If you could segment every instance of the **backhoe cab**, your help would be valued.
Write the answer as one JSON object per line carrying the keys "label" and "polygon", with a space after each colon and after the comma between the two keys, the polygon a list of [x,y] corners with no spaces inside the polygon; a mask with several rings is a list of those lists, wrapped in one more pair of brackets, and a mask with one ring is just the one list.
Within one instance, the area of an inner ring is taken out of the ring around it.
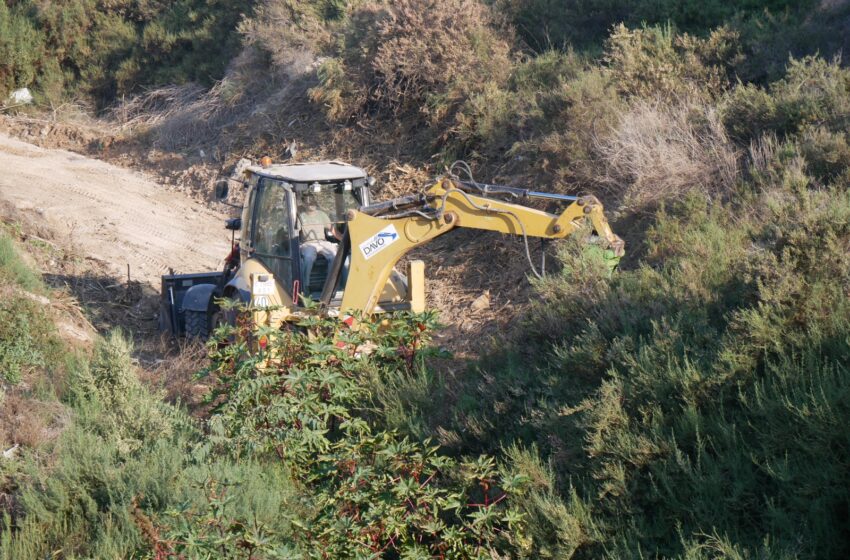
{"label": "backhoe cab", "polygon": [[[162,278],[161,326],[173,333],[205,338],[223,317],[216,302],[224,297],[258,308],[274,308],[272,320],[295,320],[303,309],[304,296],[318,300],[322,294],[327,276],[345,233],[347,211],[370,205],[369,188],[374,182],[363,169],[340,162],[331,161],[305,164],[250,165],[245,171],[243,184],[246,190],[241,217],[227,220],[226,228],[240,233],[222,272],[194,274],[169,274]],[[385,290],[390,300],[401,301],[406,291],[406,279],[395,274]],[[219,199],[227,199],[227,181],[217,184],[216,195]]]}
{"label": "backhoe cab", "polygon": [[[372,204],[369,190],[374,182],[362,169],[339,162],[314,163],[249,166],[244,173],[245,198],[241,218],[228,220],[226,227],[241,234],[221,273],[163,276],[162,325],[173,333],[205,338],[223,317],[216,302],[223,298],[239,301],[254,309],[256,323],[274,326],[305,317],[304,297],[318,302],[323,313],[332,316],[358,311],[368,314],[397,310],[424,311],[424,263],[410,260],[405,275],[395,269],[400,259],[411,250],[460,226],[522,236],[531,268],[528,237],[548,239],[565,238],[588,222],[614,264],[623,253],[623,241],[611,231],[598,200],[593,197],[575,197],[443,177],[422,193]],[[569,203],[561,214],[552,214],[517,203],[533,197]],[[226,182],[216,193],[221,198],[227,198]]]}

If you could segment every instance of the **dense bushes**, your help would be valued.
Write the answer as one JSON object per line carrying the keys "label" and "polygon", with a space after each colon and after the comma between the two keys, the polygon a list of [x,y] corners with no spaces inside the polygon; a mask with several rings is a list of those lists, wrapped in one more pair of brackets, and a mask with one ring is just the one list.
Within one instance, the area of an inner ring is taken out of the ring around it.
{"label": "dense bushes", "polygon": [[[812,43],[800,48],[778,46],[769,52],[755,48],[769,38],[759,17],[782,27],[771,34],[786,37],[788,29],[823,21],[837,27],[846,15],[839,8],[820,6],[803,22],[803,7],[782,1],[682,6],[655,2],[625,5],[611,2],[580,6],[562,2],[490,3],[473,0],[434,0],[427,2],[349,2],[265,0],[239,24],[244,48],[223,81],[203,96],[192,88],[191,102],[174,89],[152,94],[148,108],[159,111],[164,99],[172,104],[155,119],[161,145],[177,148],[188,144],[180,138],[209,139],[210,143],[238,137],[236,144],[254,141],[265,151],[283,151],[294,135],[318,134],[302,141],[321,145],[328,129],[349,134],[370,130],[362,139],[347,138],[346,142],[389,143],[402,134],[396,157],[447,161],[459,158],[479,160],[509,176],[524,176],[554,182],[556,188],[597,189],[597,170],[607,159],[593,148],[605,145],[633,100],[712,104],[735,86],[738,77],[764,80],[783,72],[790,53],[836,52],[839,43],[822,43],[820,34],[810,33]],[[554,12],[596,14],[607,22],[601,31],[578,25],[593,36],[591,49],[561,48],[562,41],[530,53],[514,35],[528,32],[519,13],[539,15],[551,27],[561,20]],[[165,59],[148,58],[150,70],[162,67]],[[686,127],[704,131],[697,115]],[[691,133],[686,130],[669,135],[673,138]],[[742,103],[747,103],[747,92],[739,91]],[[744,126],[760,127],[758,119]],[[661,22],[651,27],[639,22]]]}
{"label": "dense bushes", "polygon": [[[834,6],[771,0],[728,2],[623,2],[616,0],[585,2],[538,0],[532,2],[461,0],[397,3],[337,0],[234,2],[183,0],[171,3],[94,0],[74,0],[45,4],[27,0],[0,8],[0,52],[6,52],[0,71],[0,97],[14,87],[33,86],[41,97],[57,103],[65,94],[94,98],[101,106],[114,102],[117,97],[149,86],[193,82],[207,86],[222,78],[229,62],[242,48],[267,54],[273,65],[289,74],[311,72],[317,57],[329,57],[321,71],[322,84],[313,95],[334,119],[345,119],[362,111],[422,109],[427,121],[454,129],[457,104],[501,88],[513,65],[508,52],[523,52],[528,44],[537,54],[570,46],[598,55],[615,26],[668,25],[666,35],[653,29],[627,32],[656,34],[661,40],[655,59],[659,68],[703,71],[695,58],[682,65],[663,56],[662,49],[690,48],[686,43],[715,42],[715,48],[724,46],[711,30],[720,28],[722,37],[740,35],[737,56],[719,65],[722,80],[731,69],[748,78],[763,79],[780,73],[789,52],[797,56],[839,51],[845,45],[839,29],[847,10]],[[688,31],[693,37],[675,35],[674,29]],[[525,40],[517,42],[514,30]]]}
{"label": "dense bushes", "polygon": [[[495,10],[462,0],[393,3],[268,1],[241,27],[253,51],[243,54],[275,80],[312,85],[313,120],[367,132],[346,137],[366,142],[383,130],[396,141],[400,130],[427,139],[406,155],[420,163],[435,152],[461,154],[496,174],[548,184],[546,190],[593,191],[618,210],[631,253],[612,279],[601,261],[572,241],[561,244],[558,272],[535,284],[536,302],[516,334],[519,341],[461,372],[423,368],[420,316],[363,332],[325,321],[307,322],[301,331],[263,332],[262,351],[246,352],[258,339],[214,348],[209,376],[217,388],[205,434],[132,383],[120,338],[101,342],[94,365],[71,379],[93,397],[70,402],[79,417],[60,445],[86,449],[78,465],[64,454],[54,470],[31,475],[41,486],[23,484],[12,544],[43,553],[68,541],[77,555],[247,556],[476,555],[493,550],[532,558],[843,558],[850,552],[848,517],[850,298],[850,78],[838,59],[782,57],[782,77],[765,84],[737,80],[752,75],[764,80],[776,70],[751,73],[768,55],[753,48],[751,19],[708,31],[733,13],[758,11],[765,2],[651,4],[694,35],[682,35],[669,27],[608,26],[649,11],[650,4],[621,3],[495,2]],[[516,25],[531,46],[599,40],[598,55],[549,48],[525,57],[496,15],[501,5],[516,23],[531,15],[549,18],[552,44]],[[226,103],[252,88],[250,72],[212,91]],[[308,108],[280,93],[286,103],[264,105],[257,122]],[[567,21],[553,15],[555,8],[583,16]],[[500,459],[464,460],[482,451]],[[150,473],[130,482],[130,470]]]}
{"label": "dense bushes", "polygon": [[[131,347],[118,331],[97,342],[90,364],[77,363],[69,377],[64,401],[73,416],[52,448],[25,450],[22,459],[0,465],[0,484],[11,489],[15,507],[6,509],[0,525],[0,559],[49,556],[107,558],[117,557],[348,558],[377,554],[392,557],[491,558],[496,551],[532,558],[537,545],[526,536],[526,516],[540,509],[513,503],[525,493],[551,501],[551,477],[544,472],[531,481],[522,468],[501,466],[488,456],[459,461],[439,454],[439,447],[388,431],[380,413],[369,408],[364,381],[368,376],[408,375],[422,366],[432,315],[409,315],[378,324],[362,320],[354,329],[336,320],[308,320],[293,330],[260,329],[257,340],[243,321],[237,329],[225,327],[211,344],[212,411],[201,434],[195,422],[140,385],[131,364]],[[532,457],[526,459],[525,469],[542,469]]]}
{"label": "dense bushes", "polygon": [[705,39],[683,34],[676,34],[671,27],[660,27],[629,29],[622,24],[615,27],[607,41],[604,58],[622,92],[628,96],[669,98],[686,96],[695,97],[718,95],[727,89],[731,83],[730,74],[742,58],[739,35],[727,28],[717,28]]}
{"label": "dense bushes", "polygon": [[684,31],[700,33],[719,26],[738,17],[757,16],[766,11],[780,14],[788,10],[804,14],[814,6],[814,1],[794,2],[786,0],[738,0],[734,1],[710,0],[706,2],[665,0],[659,1],[592,0],[588,1],[564,0],[492,0],[493,4],[507,15],[530,47],[539,51],[571,45],[583,47],[597,45],[615,24],[624,23],[631,26],[671,23]]}
{"label": "dense bushes", "polygon": [[15,507],[6,511],[0,538],[0,558],[11,559],[51,556],[105,558],[138,556],[145,548],[145,542],[134,518],[134,508],[165,508],[193,492],[193,488],[183,482],[181,475],[186,468],[188,439],[193,434],[191,423],[177,411],[160,402],[158,397],[140,386],[133,370],[129,369],[130,347],[119,333],[112,333],[108,339],[98,342],[91,365],[76,363],[69,376],[65,405],[66,425],[56,441],[39,449],[25,449],[11,465],[21,470],[15,477]]}
{"label": "dense bushes", "polygon": [[17,6],[10,8],[4,1],[0,6],[0,96],[4,97],[14,88],[28,85],[32,83],[36,75],[38,59],[43,39],[30,20],[26,16],[26,11]]}
{"label": "dense bushes", "polygon": [[250,12],[251,2],[203,2],[196,0],[183,0],[173,3],[90,0],[69,0],[62,2],[38,3],[27,0],[8,7],[5,2],[0,11],[0,54],[5,54],[0,65],[0,97],[5,97],[12,88],[30,86],[44,99],[58,104],[66,95],[88,97],[103,105],[113,102],[117,95],[136,91],[140,86],[192,81],[208,85],[221,76],[227,64],[241,44],[236,28],[242,14]]}
{"label": "dense bushes", "polygon": [[675,33],[669,28],[644,28],[633,30],[620,26],[614,29],[603,50],[604,66],[573,52],[548,51],[516,65],[506,88],[494,87],[472,98],[459,110],[459,125],[449,146],[461,155],[482,157],[497,161],[511,158],[510,168],[527,168],[531,160],[557,181],[571,182],[575,188],[606,191],[606,196],[639,204],[702,186],[716,192],[728,190],[737,166],[737,155],[714,105],[732,86],[731,71],[741,57],[738,36],[727,29],[718,29],[705,39]]}
{"label": "dense bushes", "polygon": [[745,142],[755,138],[767,130],[784,135],[798,133],[808,127],[823,127],[831,131],[844,132],[850,122],[850,72],[840,66],[840,60],[827,61],[817,57],[808,57],[800,60],[790,60],[785,78],[773,83],[766,89],[753,85],[743,85],[735,90],[724,105],[725,119],[728,127],[737,138]]}
{"label": "dense bushes", "polygon": [[[218,334],[232,342],[213,352],[209,373],[216,383],[213,398],[218,404],[208,421],[210,436],[199,444],[195,455],[206,458],[221,456],[285,468],[296,486],[303,489],[297,510],[277,514],[299,530],[281,535],[269,527],[250,526],[249,520],[218,519],[225,526],[238,524],[232,539],[218,547],[208,528],[220,505],[211,501],[206,509],[184,512],[189,516],[168,521],[156,546],[171,554],[197,556],[217,551],[228,558],[244,545],[260,557],[275,557],[276,551],[288,550],[291,556],[307,558],[352,558],[367,555],[418,557],[486,558],[494,550],[517,549],[521,554],[527,546],[523,531],[523,517],[511,500],[523,491],[525,476],[500,472],[491,457],[461,462],[439,455],[437,446],[410,440],[382,428],[382,418],[369,412],[364,377],[408,370],[419,366],[431,318],[414,315],[389,319],[388,326],[362,321],[354,329],[334,319],[306,320],[299,329],[259,330],[260,343],[242,328],[226,328]],[[249,533],[263,533],[265,539],[249,541]],[[256,352],[248,353],[249,347],[259,344]]]}
{"label": "dense bushes", "polygon": [[637,270],[621,272],[609,283],[603,269],[569,247],[564,250],[564,272],[540,284],[539,301],[517,357],[503,355],[483,362],[477,375],[431,383],[427,401],[448,402],[447,408],[407,399],[407,425],[431,425],[428,431],[465,450],[488,449],[514,440],[536,445],[552,465],[565,503],[551,522],[581,526],[578,557],[630,557],[639,551],[648,556],[708,555],[721,544],[744,556],[818,558],[843,558],[850,546],[847,540],[847,474],[843,466],[850,458],[844,426],[849,418],[850,328],[847,292],[850,281],[850,200],[844,187],[815,192],[775,183],[732,204],[710,206],[700,194],[657,215],[646,260]]}
{"label": "dense bushes", "polygon": [[427,2],[402,1],[386,5],[368,5],[353,11],[351,26],[340,51],[320,69],[321,85],[312,90],[313,98],[324,106],[331,118],[346,118],[368,112],[386,118],[409,118],[422,119],[434,128],[453,127],[453,117],[458,107],[490,83],[498,85],[506,80],[511,64],[509,53],[511,41],[505,30],[497,33],[493,17],[488,8],[475,0],[434,0]]}
{"label": "dense bushes", "polygon": [[0,448],[6,453],[0,462],[0,559],[37,558],[61,554],[65,557],[131,557],[139,548],[139,539],[128,508],[134,496],[145,494],[149,500],[166,499],[173,491],[168,482],[181,451],[170,444],[176,441],[179,414],[162,412],[158,422],[146,421],[146,411],[160,408],[159,399],[141,387],[130,364],[130,349],[118,333],[98,344],[90,366],[72,349],[59,339],[53,321],[60,312],[48,308],[50,291],[24,262],[5,233],[0,238],[0,279],[4,283],[0,297]]}
{"label": "dense bushes", "polygon": [[[847,97],[840,66],[813,59],[793,63],[786,79],[764,90],[741,85],[714,103],[759,115],[760,107],[783,107],[761,121],[747,116],[726,121],[730,129],[753,122],[768,123],[743,158],[728,139],[721,142],[733,163],[720,184],[706,168],[692,174],[693,188],[664,193],[662,173],[654,179],[662,208],[642,207],[643,219],[650,224],[637,251],[641,260],[609,280],[601,264],[569,242],[561,250],[562,271],[537,284],[537,302],[521,332],[522,344],[485,360],[466,376],[436,376],[390,388],[375,385],[376,398],[404,428],[423,437],[431,435],[460,451],[491,450],[510,442],[536,447],[557,475],[561,506],[551,509],[552,526],[577,527],[569,540],[575,558],[653,556],[698,558],[731,557],[841,558],[847,554],[847,475],[843,466],[850,458],[847,439],[850,338],[850,198],[847,193],[846,139],[840,129]],[[657,116],[644,120],[632,143],[622,144],[605,161],[647,169],[675,158],[626,149],[662,138],[668,150],[677,143],[670,134],[684,125],[655,128]],[[691,153],[696,160],[716,157],[717,145],[696,143]],[[626,120],[654,105],[632,102]],[[714,121],[717,139],[728,134],[718,119]],[[626,130],[622,120],[614,129],[614,140]],[[759,100],[757,104],[740,103],[743,94]],[[725,184],[721,197],[710,185]]]}

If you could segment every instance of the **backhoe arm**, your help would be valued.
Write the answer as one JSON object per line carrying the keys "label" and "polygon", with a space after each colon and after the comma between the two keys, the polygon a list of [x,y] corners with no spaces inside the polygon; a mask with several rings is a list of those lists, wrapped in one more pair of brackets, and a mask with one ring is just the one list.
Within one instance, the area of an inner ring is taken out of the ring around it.
{"label": "backhoe arm", "polygon": [[347,217],[351,254],[350,270],[340,309],[344,311],[361,310],[366,313],[374,311],[384,287],[400,258],[413,249],[458,227],[472,228],[529,237],[549,239],[561,239],[570,235],[588,220],[596,233],[618,257],[623,254],[624,243],[611,229],[604,215],[601,203],[593,196],[577,198],[559,216],[518,204],[475,194],[449,179],[442,179],[424,193],[349,211]]}

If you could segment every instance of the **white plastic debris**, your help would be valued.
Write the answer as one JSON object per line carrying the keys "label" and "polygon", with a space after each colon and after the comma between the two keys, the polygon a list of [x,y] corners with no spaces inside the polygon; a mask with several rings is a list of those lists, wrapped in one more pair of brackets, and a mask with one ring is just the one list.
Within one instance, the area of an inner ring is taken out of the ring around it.
{"label": "white plastic debris", "polygon": [[9,101],[13,104],[20,105],[27,105],[33,103],[33,96],[28,88],[22,88],[12,91],[9,97]]}

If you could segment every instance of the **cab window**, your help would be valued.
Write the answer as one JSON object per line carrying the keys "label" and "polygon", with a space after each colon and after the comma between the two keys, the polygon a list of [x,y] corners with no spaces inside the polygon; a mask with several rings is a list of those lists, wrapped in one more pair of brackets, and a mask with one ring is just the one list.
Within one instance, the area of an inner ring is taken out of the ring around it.
{"label": "cab window", "polygon": [[242,248],[246,250],[250,248],[251,231],[252,225],[251,219],[254,208],[255,200],[259,177],[253,173],[248,180],[248,199],[242,210],[242,230],[240,233],[240,244]]}
{"label": "cab window", "polygon": [[290,214],[287,189],[278,181],[264,178],[260,180],[257,196],[253,230],[253,244],[254,254],[275,276],[280,284],[288,289],[292,280]]}
{"label": "cab window", "polygon": [[[344,191],[340,185],[323,185],[320,191],[307,190],[297,194],[299,213],[298,218],[299,226],[302,230],[302,238],[306,235],[311,238],[315,236],[313,230],[322,227],[326,229],[334,228],[340,231],[340,226],[345,223],[345,214],[348,209],[357,209],[362,205],[359,199],[359,194],[356,190]],[[324,239],[324,234],[319,238]],[[301,239],[306,241],[311,239]]]}

